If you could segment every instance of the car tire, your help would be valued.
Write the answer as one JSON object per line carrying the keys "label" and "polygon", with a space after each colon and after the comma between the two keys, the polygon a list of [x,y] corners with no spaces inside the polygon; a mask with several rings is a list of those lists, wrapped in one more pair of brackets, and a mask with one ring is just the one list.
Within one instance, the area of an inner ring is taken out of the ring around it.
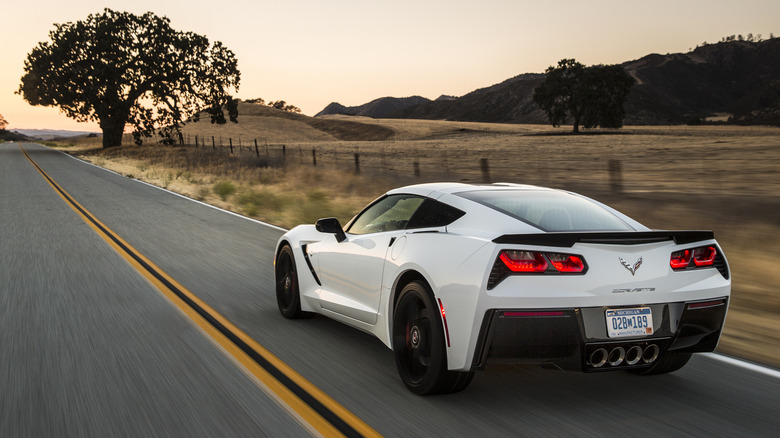
{"label": "car tire", "polygon": [[673,372],[678,370],[685,366],[692,356],[692,353],[688,352],[665,352],[651,367],[633,370],[630,370],[631,373],[639,375],[653,375]]}
{"label": "car tire", "polygon": [[473,378],[473,372],[454,372],[447,369],[446,347],[441,317],[432,294],[425,283],[414,281],[406,285],[399,295],[393,317],[393,347],[397,369],[402,381],[409,390],[418,395],[441,394],[459,392],[466,388]]}
{"label": "car tire", "polygon": [[276,293],[278,307],[281,313],[285,318],[292,319],[306,318],[314,315],[309,312],[305,312],[301,310],[300,301],[300,295],[296,265],[292,250],[290,246],[284,245],[278,253],[275,265]]}

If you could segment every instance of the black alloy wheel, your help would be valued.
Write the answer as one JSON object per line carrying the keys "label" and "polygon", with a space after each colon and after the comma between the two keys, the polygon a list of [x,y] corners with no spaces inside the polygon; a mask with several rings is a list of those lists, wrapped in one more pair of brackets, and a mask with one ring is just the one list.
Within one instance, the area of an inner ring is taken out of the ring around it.
{"label": "black alloy wheel", "polygon": [[284,317],[291,319],[303,318],[312,316],[311,312],[305,312],[301,310],[300,301],[300,295],[298,283],[298,278],[293,255],[292,250],[287,244],[279,252],[275,266],[276,293],[277,302],[280,312]]}
{"label": "black alloy wheel", "polygon": [[419,395],[456,392],[465,389],[473,376],[473,372],[453,372],[447,370],[446,349],[440,313],[428,288],[425,284],[415,281],[405,286],[399,295],[393,319],[393,346],[397,369],[402,380],[409,390]]}

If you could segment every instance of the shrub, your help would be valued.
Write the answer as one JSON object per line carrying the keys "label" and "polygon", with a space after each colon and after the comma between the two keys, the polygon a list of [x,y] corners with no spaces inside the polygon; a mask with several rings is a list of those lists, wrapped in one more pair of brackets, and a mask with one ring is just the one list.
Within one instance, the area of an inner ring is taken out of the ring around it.
{"label": "shrub", "polygon": [[236,187],[232,182],[228,181],[222,181],[215,184],[213,188],[214,192],[224,201],[231,195],[236,191]]}
{"label": "shrub", "polygon": [[243,209],[246,214],[250,216],[257,216],[262,211],[267,214],[273,212],[275,213],[281,210],[284,204],[283,199],[272,193],[261,191],[247,190],[238,197],[237,202]]}

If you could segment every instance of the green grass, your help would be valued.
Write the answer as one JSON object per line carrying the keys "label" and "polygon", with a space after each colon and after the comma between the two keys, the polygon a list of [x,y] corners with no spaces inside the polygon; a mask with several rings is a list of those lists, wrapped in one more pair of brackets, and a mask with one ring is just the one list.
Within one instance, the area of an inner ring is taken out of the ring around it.
{"label": "green grass", "polygon": [[249,189],[241,193],[238,197],[236,201],[248,216],[257,217],[262,211],[267,216],[273,214],[277,214],[288,202],[281,197],[272,193],[264,191],[258,191]]}
{"label": "green grass", "polygon": [[55,147],[64,148],[75,147],[76,145],[75,143],[69,142],[44,141],[39,143],[41,144],[48,147]]}
{"label": "green grass", "polygon": [[236,186],[232,182],[228,181],[220,181],[213,186],[214,193],[218,195],[223,201],[226,201],[229,196],[236,192]]}

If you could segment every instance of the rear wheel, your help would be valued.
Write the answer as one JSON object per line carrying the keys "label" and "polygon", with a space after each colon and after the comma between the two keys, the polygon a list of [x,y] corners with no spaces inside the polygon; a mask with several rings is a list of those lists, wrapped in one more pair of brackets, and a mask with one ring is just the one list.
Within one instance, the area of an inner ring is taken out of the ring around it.
{"label": "rear wheel", "polygon": [[441,318],[428,287],[423,283],[415,281],[405,286],[399,296],[393,318],[393,346],[396,364],[400,377],[409,390],[419,395],[457,392],[467,388],[473,377],[473,372],[455,372],[447,370],[446,349]]}
{"label": "rear wheel", "polygon": [[655,363],[648,368],[630,370],[631,373],[639,375],[652,375],[668,373],[676,371],[682,368],[689,361],[693,354],[689,352],[666,352],[657,359]]}
{"label": "rear wheel", "polygon": [[305,312],[301,310],[297,271],[292,250],[289,246],[285,245],[279,252],[275,265],[276,293],[278,308],[283,316],[290,319],[305,318],[313,315],[309,312]]}

